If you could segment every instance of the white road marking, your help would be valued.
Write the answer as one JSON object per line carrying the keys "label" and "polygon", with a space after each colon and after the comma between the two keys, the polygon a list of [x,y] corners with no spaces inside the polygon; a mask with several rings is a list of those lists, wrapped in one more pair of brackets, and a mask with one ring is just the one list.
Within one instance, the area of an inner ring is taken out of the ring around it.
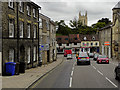
{"label": "white road marking", "polygon": [[73,70],[71,73],[71,76],[73,76]]}
{"label": "white road marking", "polygon": [[74,67],[72,69],[74,72]]}
{"label": "white road marking", "polygon": [[96,69],[94,66],[92,67],[95,69]]}
{"label": "white road marking", "polygon": [[105,77],[110,83],[116,87],[118,87],[118,86],[114,84],[111,80],[106,77]]}
{"label": "white road marking", "polygon": [[70,77],[70,82],[69,87],[72,87],[72,77]]}
{"label": "white road marking", "polygon": [[104,74],[102,73],[98,70],[97,69],[98,73],[100,73],[102,75]]}

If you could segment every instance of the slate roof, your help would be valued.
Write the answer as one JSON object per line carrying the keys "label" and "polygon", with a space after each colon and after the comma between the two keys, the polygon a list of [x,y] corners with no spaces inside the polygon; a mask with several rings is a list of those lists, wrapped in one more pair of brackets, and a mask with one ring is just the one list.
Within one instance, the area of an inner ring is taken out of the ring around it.
{"label": "slate roof", "polygon": [[115,6],[113,9],[120,9],[120,0]]}

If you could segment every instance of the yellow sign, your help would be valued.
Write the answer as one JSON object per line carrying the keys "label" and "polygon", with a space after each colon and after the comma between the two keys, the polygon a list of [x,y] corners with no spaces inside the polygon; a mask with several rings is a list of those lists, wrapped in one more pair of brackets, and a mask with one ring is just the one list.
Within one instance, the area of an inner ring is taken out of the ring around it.
{"label": "yellow sign", "polygon": [[10,14],[8,14],[8,17],[13,19],[14,17],[15,19],[15,16]]}

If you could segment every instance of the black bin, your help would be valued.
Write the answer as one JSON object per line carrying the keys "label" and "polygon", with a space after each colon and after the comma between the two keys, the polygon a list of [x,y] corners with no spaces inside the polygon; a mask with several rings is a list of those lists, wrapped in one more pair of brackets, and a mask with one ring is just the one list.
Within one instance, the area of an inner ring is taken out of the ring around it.
{"label": "black bin", "polygon": [[17,62],[15,66],[15,75],[19,75],[19,64],[21,63]]}
{"label": "black bin", "polygon": [[19,67],[19,73],[25,73],[25,62],[20,62]]}

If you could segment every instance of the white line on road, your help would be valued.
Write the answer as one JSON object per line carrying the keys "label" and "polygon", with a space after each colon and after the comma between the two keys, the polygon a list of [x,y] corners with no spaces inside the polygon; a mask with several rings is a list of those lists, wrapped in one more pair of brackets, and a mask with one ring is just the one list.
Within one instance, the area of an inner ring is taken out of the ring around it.
{"label": "white line on road", "polygon": [[118,87],[118,86],[114,84],[111,80],[106,77],[105,77],[110,83],[116,87]]}
{"label": "white line on road", "polygon": [[104,74],[102,73],[98,70],[97,69],[98,73],[100,73],[102,75]]}
{"label": "white line on road", "polygon": [[95,69],[96,69],[94,66],[92,67]]}
{"label": "white line on road", "polygon": [[71,76],[73,76],[73,70],[71,73]]}
{"label": "white line on road", "polygon": [[70,82],[69,87],[73,86],[72,85],[72,77],[70,77]]}
{"label": "white line on road", "polygon": [[74,72],[74,67],[72,69]]}

